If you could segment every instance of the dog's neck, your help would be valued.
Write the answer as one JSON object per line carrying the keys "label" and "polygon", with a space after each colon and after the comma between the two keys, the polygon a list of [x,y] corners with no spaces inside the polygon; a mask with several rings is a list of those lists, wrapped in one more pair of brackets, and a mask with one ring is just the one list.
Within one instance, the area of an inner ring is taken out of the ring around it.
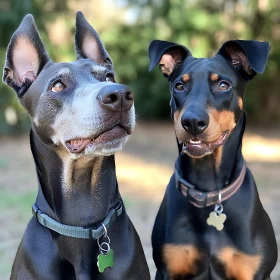
{"label": "dog's neck", "polygon": [[[222,148],[220,156],[217,152],[199,159],[194,159],[184,154],[179,157],[183,178],[195,186],[196,189],[202,191],[212,191],[224,188],[227,184],[232,182],[238,175],[238,170],[241,170],[243,162],[243,158],[241,150],[242,144],[242,139],[246,123],[246,114],[243,112],[231,134]],[[179,150],[180,152],[180,145]]]}
{"label": "dog's neck", "polygon": [[107,215],[109,211],[120,199],[116,177],[114,156],[102,157],[93,158],[89,160],[84,157],[78,159],[74,159],[67,156],[66,158],[58,154],[53,148],[43,144],[36,134],[31,130],[30,138],[32,151],[36,166],[39,184],[39,193],[37,199],[37,205],[41,210],[62,223],[77,226],[89,226],[102,221]]}

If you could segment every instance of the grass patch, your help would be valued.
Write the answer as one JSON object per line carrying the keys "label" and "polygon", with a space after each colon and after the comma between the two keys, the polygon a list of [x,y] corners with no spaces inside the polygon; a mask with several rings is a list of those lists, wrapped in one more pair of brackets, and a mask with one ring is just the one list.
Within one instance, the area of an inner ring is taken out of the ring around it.
{"label": "grass patch", "polygon": [[28,218],[29,219],[31,215],[31,207],[35,201],[37,193],[37,191],[33,191],[27,190],[29,191],[21,192],[17,193],[8,191],[1,191],[0,200],[0,210],[9,210],[11,209],[17,213],[14,214],[19,217],[24,219]]}
{"label": "grass patch", "polygon": [[0,169],[8,169],[9,165],[9,160],[5,158],[0,158]]}
{"label": "grass patch", "polygon": [[138,206],[143,204],[144,206],[147,202],[148,201],[140,197],[135,198],[128,195],[123,195],[125,196],[122,196],[124,204],[127,210],[128,209],[132,209]]}

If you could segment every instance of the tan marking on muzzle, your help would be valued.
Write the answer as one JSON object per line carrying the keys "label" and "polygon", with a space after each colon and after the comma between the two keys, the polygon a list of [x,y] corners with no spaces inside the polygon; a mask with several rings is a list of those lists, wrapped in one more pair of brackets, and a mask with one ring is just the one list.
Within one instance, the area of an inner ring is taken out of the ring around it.
{"label": "tan marking on muzzle", "polygon": [[[234,113],[230,111],[217,111],[217,110],[213,108],[209,108],[208,113],[209,111],[209,124],[206,130],[205,129],[206,138],[208,142],[213,142],[217,141],[222,134],[226,131],[228,131],[229,135],[236,125],[234,115]],[[216,170],[218,170],[221,164],[223,151],[223,146],[219,146],[214,152],[214,157]]]}
{"label": "tan marking on muzzle", "polygon": [[182,76],[182,81],[185,83],[189,81],[190,79],[190,75],[187,73]]}
{"label": "tan marking on muzzle", "polygon": [[[234,117],[234,113],[230,111],[218,111],[213,108],[208,108],[209,120],[209,124],[207,128],[199,138],[207,142],[213,142],[219,139],[219,138],[223,132],[227,131],[231,132],[236,125]],[[185,111],[185,105],[181,110],[174,113],[174,119],[175,131],[178,138],[182,141],[191,138],[186,132],[182,126],[181,121],[182,116]]]}
{"label": "tan marking on muzzle", "polygon": [[175,133],[178,139],[182,141],[186,138],[187,134],[183,127],[181,123],[181,119],[183,114],[185,111],[185,106],[179,111],[178,109],[174,114],[174,125]]}
{"label": "tan marking on muzzle", "polygon": [[213,142],[217,140],[221,135],[224,131],[229,131],[229,133],[233,130],[236,125],[235,121],[234,114],[233,112],[224,110],[222,111],[217,111],[217,110],[213,108],[209,108],[208,112],[209,114],[209,124],[206,130],[205,129],[206,138],[208,142]]}
{"label": "tan marking on muzzle", "polygon": [[163,246],[163,257],[165,264],[166,262],[167,269],[171,278],[174,279],[179,276],[195,275],[197,271],[197,262],[201,257],[199,252],[197,248],[192,245],[177,245],[167,244]]}
{"label": "tan marking on muzzle", "polygon": [[[230,111],[218,111],[213,108],[208,108],[209,120],[209,124],[207,128],[203,133],[199,135],[199,139],[208,143],[214,142],[218,140],[225,131],[229,131],[229,135],[236,125],[234,115],[234,113]],[[181,110],[174,113],[174,126],[176,135],[179,140],[183,142],[190,140],[193,136],[186,132],[183,127],[181,123],[181,118],[185,111],[186,105]],[[218,170],[220,166],[222,158],[223,147],[221,146],[214,151],[214,156],[216,169]]]}
{"label": "tan marking on muzzle", "polygon": [[214,81],[218,81],[219,77],[219,75],[215,73],[214,73],[210,75],[210,80],[214,82]]}
{"label": "tan marking on muzzle", "polygon": [[229,247],[226,247],[221,250],[218,255],[219,260],[225,265],[225,269],[227,277],[227,278],[231,279],[244,280],[253,280],[260,266],[261,262],[261,257],[258,255],[249,255],[239,251],[237,249]]}
{"label": "tan marking on muzzle", "polygon": [[238,97],[238,105],[241,111],[243,108],[243,101],[241,97]]}

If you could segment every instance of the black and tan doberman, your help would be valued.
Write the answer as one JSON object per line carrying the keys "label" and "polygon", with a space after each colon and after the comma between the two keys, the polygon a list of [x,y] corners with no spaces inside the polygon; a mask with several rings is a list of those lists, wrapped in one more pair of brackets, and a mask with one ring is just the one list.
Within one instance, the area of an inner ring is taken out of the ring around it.
{"label": "black and tan doberman", "polygon": [[30,136],[32,150],[37,172],[39,188],[36,204],[32,205],[34,216],[29,223],[22,239],[13,265],[11,279],[26,280],[48,280],[71,279],[82,280],[99,279],[118,280],[122,279],[149,280],[150,276],[139,237],[126,213],[118,188],[115,170],[114,153],[120,150],[127,140],[135,125],[133,94],[127,86],[115,82],[113,64],[98,35],[85,19],[82,13],[78,11],[76,21],[76,32],[75,41],[77,60],[70,63],[55,63],[51,61],[40,38],[32,16],[26,16],[12,37],[7,52],[3,81],[15,90],[21,103],[29,114],[32,124]]}
{"label": "black and tan doberman", "polygon": [[194,58],[186,47],[170,42],[154,40],[149,47],[150,63],[150,71],[158,64],[168,81],[171,94],[171,114],[174,122],[180,155],[175,163],[175,171],[169,183],[155,222],[152,236],[153,256],[157,269],[156,280],[164,279],[227,280],[268,280],[277,260],[277,246],[271,222],[261,203],[253,177],[243,158],[241,149],[246,120],[243,104],[245,86],[256,74],[264,71],[268,59],[269,47],[268,42],[234,40],[225,42],[213,58]]}

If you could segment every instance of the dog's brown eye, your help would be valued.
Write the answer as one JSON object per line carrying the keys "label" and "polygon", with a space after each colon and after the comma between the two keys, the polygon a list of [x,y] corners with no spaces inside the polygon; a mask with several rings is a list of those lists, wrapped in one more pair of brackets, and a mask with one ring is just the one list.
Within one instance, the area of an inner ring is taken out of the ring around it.
{"label": "dog's brown eye", "polygon": [[52,92],[60,92],[66,88],[66,86],[61,82],[60,81],[56,82],[54,85],[53,83],[52,89],[51,87]]}
{"label": "dog's brown eye", "polygon": [[231,87],[229,83],[225,82],[220,82],[218,89],[220,91],[226,91],[227,90]]}
{"label": "dog's brown eye", "polygon": [[112,74],[107,74],[106,77],[106,81],[111,82],[113,82],[114,84],[115,80]]}
{"label": "dog's brown eye", "polygon": [[182,91],[184,88],[182,84],[181,83],[177,83],[175,86],[175,87],[178,91]]}

